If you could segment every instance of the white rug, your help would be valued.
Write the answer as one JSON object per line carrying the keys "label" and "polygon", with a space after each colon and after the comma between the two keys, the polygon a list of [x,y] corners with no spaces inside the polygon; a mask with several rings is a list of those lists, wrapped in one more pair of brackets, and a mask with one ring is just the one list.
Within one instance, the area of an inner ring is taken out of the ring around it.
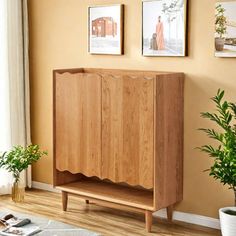
{"label": "white rug", "polygon": [[17,217],[18,218],[27,218],[31,220],[31,225],[34,225],[39,226],[41,231],[33,235],[48,236],[100,236],[100,234],[73,226],[56,221],[45,218],[33,216],[34,215],[23,214],[13,211],[10,210],[6,212],[0,212],[0,218],[1,218],[7,214],[11,214]]}

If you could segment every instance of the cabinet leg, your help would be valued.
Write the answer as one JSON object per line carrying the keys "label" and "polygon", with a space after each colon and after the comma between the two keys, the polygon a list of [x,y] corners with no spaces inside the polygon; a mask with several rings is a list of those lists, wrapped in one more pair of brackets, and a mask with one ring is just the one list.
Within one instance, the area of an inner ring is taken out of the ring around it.
{"label": "cabinet leg", "polygon": [[147,232],[151,232],[152,224],[152,212],[147,210],[145,212],[145,216],[146,228]]}
{"label": "cabinet leg", "polygon": [[85,200],[86,204],[89,204],[89,200]]}
{"label": "cabinet leg", "polygon": [[171,205],[167,207],[167,219],[170,221],[172,221],[173,217],[173,205]]}
{"label": "cabinet leg", "polygon": [[64,191],[62,191],[62,203],[63,211],[66,211],[67,209],[68,197],[68,193]]}

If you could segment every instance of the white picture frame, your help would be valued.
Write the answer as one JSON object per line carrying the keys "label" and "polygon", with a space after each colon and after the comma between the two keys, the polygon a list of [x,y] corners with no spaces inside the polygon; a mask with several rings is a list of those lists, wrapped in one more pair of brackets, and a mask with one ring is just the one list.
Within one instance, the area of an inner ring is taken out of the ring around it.
{"label": "white picture frame", "polygon": [[[236,56],[236,0],[222,1],[217,0],[215,7],[215,38],[214,36],[215,44],[215,57],[222,57],[235,58]],[[223,16],[225,20],[223,23],[223,28],[225,28],[226,29],[222,31],[222,24],[221,25],[217,24],[217,15],[221,17],[221,13],[218,12],[218,7],[220,7],[224,12],[223,11]]]}
{"label": "white picture frame", "polygon": [[97,54],[118,55],[122,55],[124,52],[123,39],[124,35],[123,28],[124,18],[123,20],[124,14],[124,4],[113,4],[115,5],[93,6],[88,7],[88,23],[89,27],[88,32],[89,30],[88,50],[90,54]]}
{"label": "white picture frame", "polygon": [[186,44],[187,36],[187,0],[148,0],[142,2],[142,56],[149,56],[158,57],[162,56],[177,57],[183,57],[187,55],[187,42]]}

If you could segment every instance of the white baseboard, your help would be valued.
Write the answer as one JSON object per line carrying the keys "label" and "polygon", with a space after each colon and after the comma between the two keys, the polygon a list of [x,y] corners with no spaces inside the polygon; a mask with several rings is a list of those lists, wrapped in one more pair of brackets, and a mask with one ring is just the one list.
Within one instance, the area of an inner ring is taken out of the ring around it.
{"label": "white baseboard", "polygon": [[61,191],[54,188],[53,185],[49,184],[47,184],[39,182],[33,181],[32,184],[32,188],[43,190],[49,191],[52,192],[60,193]]}
{"label": "white baseboard", "polygon": [[[187,213],[176,211],[174,211],[173,218],[175,220],[193,224],[199,225],[207,227],[216,229],[220,229],[220,226],[219,219],[217,219],[200,215],[195,214]],[[60,191],[54,188],[53,187],[52,185],[34,181],[32,183],[32,187],[38,189],[54,192],[59,193]],[[154,216],[162,218],[167,218],[166,215],[166,210],[164,209],[161,210],[156,212],[152,215]]]}
{"label": "white baseboard", "polygon": [[[173,216],[173,220],[181,221],[182,222],[189,223],[193,224],[207,227],[216,229],[220,229],[220,224],[219,219],[217,219],[205,216],[195,214],[187,213],[176,211],[174,211]],[[166,209],[162,209],[162,210],[156,212],[152,215],[162,218],[167,218]]]}

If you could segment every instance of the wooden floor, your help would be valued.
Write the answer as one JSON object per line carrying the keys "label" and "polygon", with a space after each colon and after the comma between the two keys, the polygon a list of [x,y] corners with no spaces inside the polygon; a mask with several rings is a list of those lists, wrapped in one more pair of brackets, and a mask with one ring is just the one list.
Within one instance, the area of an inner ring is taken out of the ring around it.
{"label": "wooden floor", "polygon": [[153,224],[152,233],[145,233],[144,215],[140,213],[134,213],[112,208],[104,207],[93,204],[86,205],[84,201],[72,196],[69,197],[68,210],[66,213],[61,210],[61,196],[60,194],[37,190],[31,190],[26,193],[25,203],[21,204],[14,204],[9,196],[0,196],[0,212],[9,209],[24,213],[27,213],[40,216],[44,216],[48,218],[75,225],[81,228],[83,228],[109,236],[127,236],[138,235],[175,236],[220,236],[220,231],[192,225],[178,222],[170,223],[162,219],[155,218]]}

